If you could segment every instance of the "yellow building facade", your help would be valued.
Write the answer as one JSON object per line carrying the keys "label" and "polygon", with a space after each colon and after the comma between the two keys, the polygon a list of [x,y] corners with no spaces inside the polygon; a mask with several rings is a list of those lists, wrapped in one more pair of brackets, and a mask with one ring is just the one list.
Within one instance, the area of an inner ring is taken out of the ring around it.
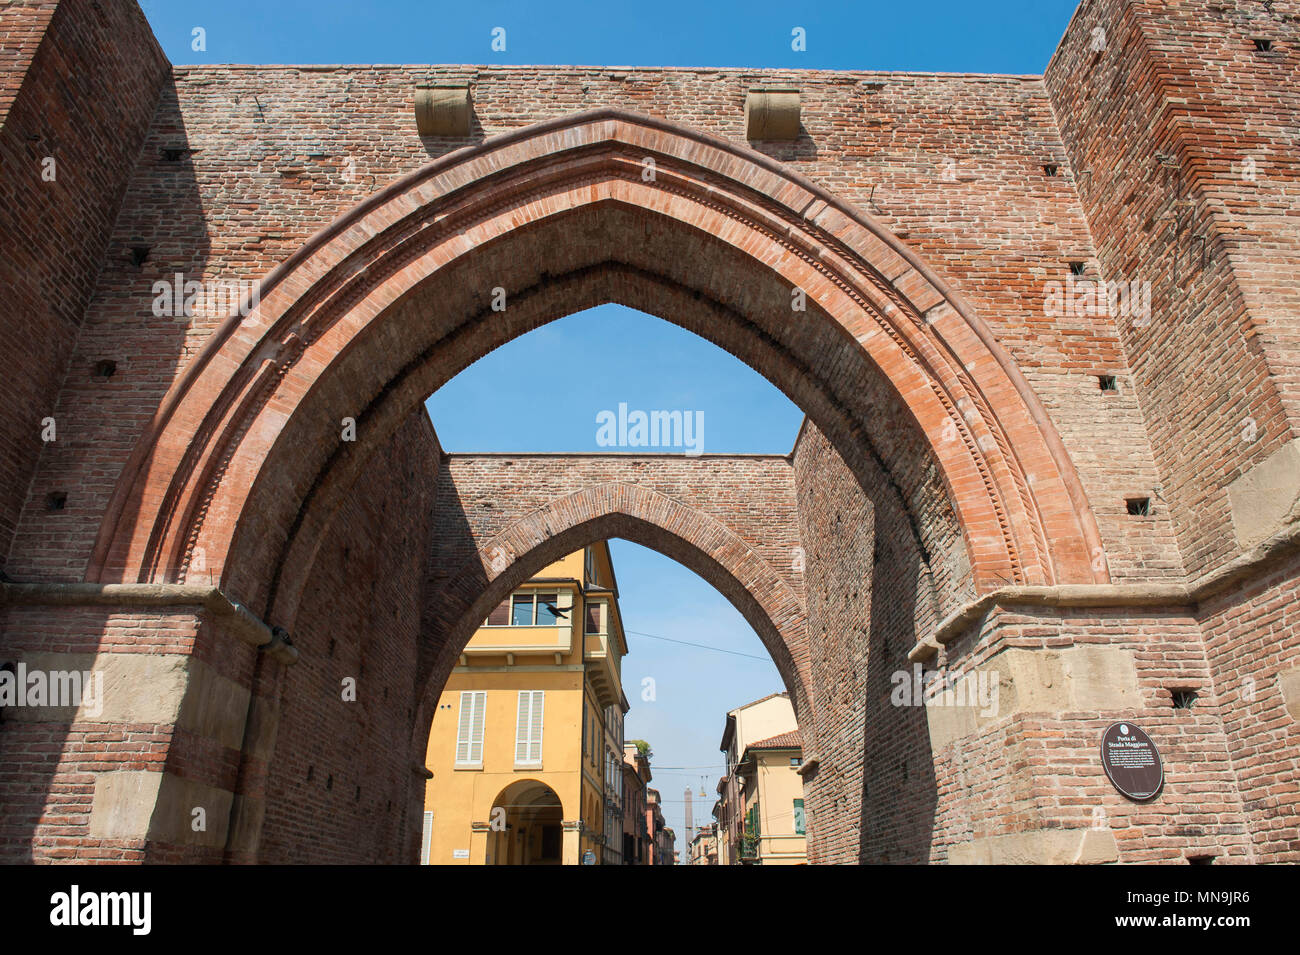
{"label": "yellow building facade", "polygon": [[714,808],[718,837],[719,864],[797,865],[806,863],[806,834],[802,766],[802,742],[792,705],[786,692],[772,694],[728,712],[720,748],[726,755],[728,773],[718,782],[719,799]]}
{"label": "yellow building facade", "polygon": [[744,846],[753,862],[766,865],[806,865],[807,857],[803,780],[797,771],[802,761],[800,734],[795,730],[752,744],[746,748],[737,771],[743,780],[742,795],[745,831]]}
{"label": "yellow building facade", "polygon": [[429,864],[501,865],[618,864],[621,856],[623,719],[629,707],[621,686],[621,662],[627,651],[609,546],[602,541],[553,563],[502,601],[467,644],[441,695],[431,726],[426,764],[433,777],[426,784],[422,861]]}

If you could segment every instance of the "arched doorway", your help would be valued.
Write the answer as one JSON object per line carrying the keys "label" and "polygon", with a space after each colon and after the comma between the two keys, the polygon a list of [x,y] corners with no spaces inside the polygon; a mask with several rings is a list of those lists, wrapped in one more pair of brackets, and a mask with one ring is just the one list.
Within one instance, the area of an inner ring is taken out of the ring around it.
{"label": "arched doorway", "polygon": [[537,780],[522,780],[503,789],[493,802],[493,818],[487,834],[485,863],[491,865],[561,865],[564,861],[563,810],[559,796],[549,787]]}

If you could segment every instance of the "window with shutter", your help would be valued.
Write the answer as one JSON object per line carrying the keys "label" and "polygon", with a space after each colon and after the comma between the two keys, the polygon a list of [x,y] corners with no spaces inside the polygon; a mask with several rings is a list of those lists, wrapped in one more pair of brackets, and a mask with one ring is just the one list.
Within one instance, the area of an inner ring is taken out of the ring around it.
{"label": "window with shutter", "polygon": [[516,748],[515,765],[540,766],[542,761],[542,750],[544,691],[538,690],[519,691],[518,698]]}
{"label": "window with shutter", "polygon": [[507,626],[510,621],[510,599],[508,598],[498,605],[491,613],[487,621],[487,625],[492,626]]}
{"label": "window with shutter", "polygon": [[456,761],[457,766],[481,766],[485,723],[486,691],[463,691],[461,695],[457,738]]}
{"label": "window with shutter", "polygon": [[586,634],[598,634],[602,632],[601,625],[601,602],[597,601],[588,601],[586,605],[585,612],[586,619],[585,630]]}
{"label": "window with shutter", "polygon": [[421,864],[426,865],[430,864],[431,844],[433,829],[433,821],[434,815],[433,811],[425,811],[423,815],[423,826],[421,856]]}

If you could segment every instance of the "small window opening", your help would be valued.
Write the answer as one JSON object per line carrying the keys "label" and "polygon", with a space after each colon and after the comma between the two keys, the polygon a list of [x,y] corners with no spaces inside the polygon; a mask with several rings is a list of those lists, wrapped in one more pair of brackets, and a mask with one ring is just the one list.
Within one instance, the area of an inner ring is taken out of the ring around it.
{"label": "small window opening", "polygon": [[1256,38],[1253,40],[1256,52],[1270,52],[1272,49],[1272,40],[1265,38]]}
{"label": "small window opening", "polygon": [[1187,856],[1187,861],[1189,865],[1212,865],[1216,856],[1212,855]]}
{"label": "small window opening", "polygon": [[1043,171],[1046,177],[1056,177],[1058,174],[1059,168],[1057,164],[1051,163],[1042,165]]}
{"label": "small window opening", "polygon": [[1104,391],[1115,393],[1119,391],[1119,379],[1112,375],[1097,375],[1097,387]]}
{"label": "small window opening", "polygon": [[1193,706],[1197,698],[1197,693],[1191,689],[1184,688],[1182,689],[1171,689],[1173,708],[1181,710],[1190,710]]}
{"label": "small window opening", "polygon": [[184,159],[188,151],[187,149],[175,147],[163,147],[160,150],[162,160],[166,162],[179,162]]}
{"label": "small window opening", "polygon": [[131,249],[131,256],[133,264],[137,267],[142,266],[148,257],[150,250],[149,246],[133,246]]}
{"label": "small window opening", "polygon": [[1071,261],[1069,265],[1071,273],[1076,276],[1082,276],[1085,272],[1085,263],[1081,261]]}
{"label": "small window opening", "polygon": [[46,509],[50,511],[65,510],[67,499],[67,492],[57,491],[47,495],[45,502]]}
{"label": "small window opening", "polygon": [[94,365],[93,374],[94,378],[100,378],[105,379],[110,378],[116,373],[116,363],[111,360],[100,360]]}
{"label": "small window opening", "polygon": [[1150,516],[1151,510],[1150,498],[1146,497],[1140,498],[1132,498],[1126,499],[1127,514],[1135,516]]}

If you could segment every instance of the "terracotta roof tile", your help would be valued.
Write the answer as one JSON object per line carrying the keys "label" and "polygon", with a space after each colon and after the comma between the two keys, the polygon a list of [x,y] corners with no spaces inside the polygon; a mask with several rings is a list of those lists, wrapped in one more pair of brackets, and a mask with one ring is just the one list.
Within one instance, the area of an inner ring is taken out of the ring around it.
{"label": "terracotta roof tile", "polygon": [[748,745],[747,749],[753,750],[792,749],[802,749],[801,737],[798,730],[794,730],[771,737]]}

